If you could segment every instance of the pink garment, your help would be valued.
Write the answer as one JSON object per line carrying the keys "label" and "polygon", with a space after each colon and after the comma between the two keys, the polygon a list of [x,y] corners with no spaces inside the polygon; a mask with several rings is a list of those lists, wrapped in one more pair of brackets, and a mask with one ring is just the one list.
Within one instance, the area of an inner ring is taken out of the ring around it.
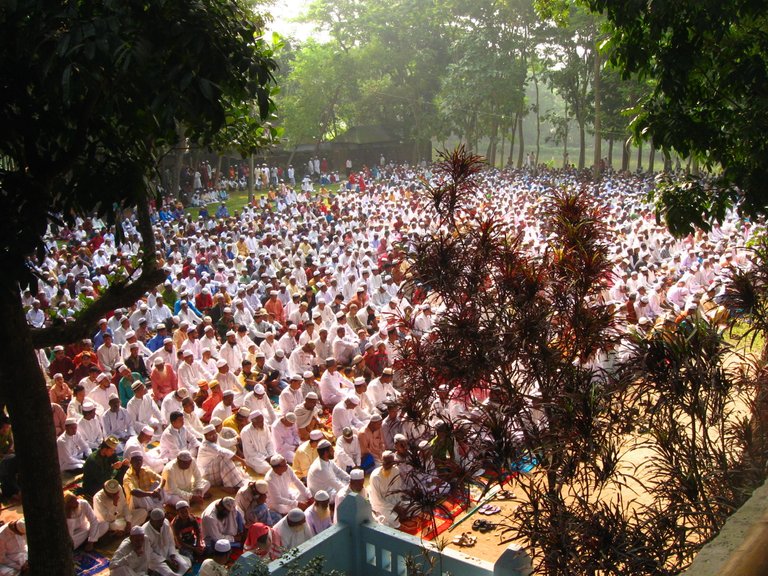
{"label": "pink garment", "polygon": [[177,388],[177,377],[170,365],[164,364],[162,372],[155,367],[152,371],[150,378],[152,389],[152,394],[155,401],[160,403],[167,394],[174,392]]}

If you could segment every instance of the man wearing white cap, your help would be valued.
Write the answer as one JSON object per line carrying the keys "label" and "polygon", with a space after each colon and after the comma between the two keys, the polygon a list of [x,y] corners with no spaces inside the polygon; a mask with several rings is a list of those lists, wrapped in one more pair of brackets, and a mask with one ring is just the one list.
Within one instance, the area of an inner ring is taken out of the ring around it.
{"label": "man wearing white cap", "polygon": [[192,505],[202,503],[211,486],[210,482],[204,479],[191,452],[185,449],[178,452],[175,459],[169,461],[164,468],[162,473],[166,494],[167,503],[174,505],[183,500],[188,502]]}
{"label": "man wearing white cap", "polygon": [[231,369],[239,371],[242,365],[243,354],[237,342],[236,338],[237,336],[235,331],[229,330],[226,334],[226,340],[219,350],[219,357],[226,362]]}
{"label": "man wearing white cap", "polygon": [[111,576],[143,576],[147,574],[149,569],[149,554],[147,550],[145,538],[145,531],[142,525],[136,525],[131,528],[129,537],[125,538],[114,553],[110,562],[109,568]]}
{"label": "man wearing white cap", "polygon": [[57,449],[60,468],[61,472],[68,471],[75,472],[81,470],[84,464],[86,459],[91,453],[91,449],[78,432],[78,420],[74,418],[67,418],[65,422],[65,431],[57,438]]}
{"label": "man wearing white cap", "polygon": [[294,413],[288,412],[278,419],[273,423],[271,429],[274,447],[276,452],[280,454],[287,460],[289,464],[292,464],[295,451],[299,445],[300,441],[296,427],[296,417]]}
{"label": "man wearing white cap", "polygon": [[149,569],[149,554],[147,550],[145,538],[145,531],[142,525],[136,525],[131,528],[129,537],[125,538],[114,553],[110,562],[109,568],[111,576],[143,576],[147,574]]}
{"label": "man wearing white cap", "polygon": [[234,498],[227,496],[209,504],[201,515],[202,531],[207,551],[211,551],[216,541],[223,539],[233,543],[237,542],[236,547],[240,546],[239,542],[245,527],[242,515],[236,507]]}
{"label": "man wearing white cap", "polygon": [[129,400],[126,408],[133,419],[134,423],[134,427],[137,433],[146,427],[155,428],[160,426],[162,417],[160,411],[148,392],[146,387],[141,381],[137,380],[130,386],[135,396]]}
{"label": "man wearing white cap", "polygon": [[184,556],[180,554],[175,544],[175,539],[171,528],[161,508],[156,508],[151,511],[149,521],[143,525],[149,557],[149,570],[156,572],[161,576],[181,576],[187,572],[191,566],[191,561]]}
{"label": "man wearing white cap", "polygon": [[182,412],[175,411],[170,414],[170,422],[163,432],[160,439],[160,456],[167,461],[174,459],[181,450],[187,450],[195,456],[198,449],[199,443],[192,433],[184,426],[185,420]]}
{"label": "man wearing white cap", "polygon": [[213,558],[204,559],[197,576],[228,576],[229,572],[227,565],[230,555],[231,547],[231,542],[226,539],[221,539],[216,541],[213,547]]}
{"label": "man wearing white cap", "polygon": [[324,490],[333,497],[342,488],[349,483],[349,475],[335,464],[333,460],[334,455],[333,446],[328,440],[324,439],[318,443],[318,456],[310,467],[307,476],[307,486],[311,492],[315,493],[319,490]]}
{"label": "man wearing white cap", "polygon": [[182,412],[182,402],[189,394],[188,388],[180,387],[179,389],[168,395],[164,398],[161,404],[161,421],[164,426],[170,423],[170,414],[175,411]]}
{"label": "man wearing white cap", "polygon": [[325,490],[320,490],[315,493],[314,502],[305,512],[306,522],[311,531],[313,536],[318,534],[329,527],[333,524],[333,515],[330,509],[330,495]]}
{"label": "man wearing white cap", "polygon": [[207,379],[207,375],[202,371],[199,363],[195,361],[193,350],[189,349],[184,349],[182,361],[179,365],[177,370],[178,376],[178,387],[194,391],[198,390],[198,381]]}
{"label": "man wearing white cap", "polygon": [[107,522],[98,520],[90,504],[83,499],[78,498],[73,492],[66,491],[64,495],[64,508],[69,534],[75,550],[84,545],[86,551],[93,551],[94,545],[110,530]]}
{"label": "man wearing white cap", "polygon": [[208,424],[203,428],[204,438],[199,448],[197,459],[197,463],[205,479],[209,481],[213,487],[221,487],[225,492],[235,494],[245,481],[244,473],[236,466],[235,461],[244,462],[235,452],[218,444],[218,434],[213,424]]}
{"label": "man wearing white cap", "polygon": [[273,405],[266,394],[266,390],[262,384],[256,384],[251,392],[248,392],[243,399],[243,405],[253,411],[257,410],[261,411],[266,426],[270,426],[277,418]]}
{"label": "man wearing white cap", "polygon": [[302,376],[298,374],[293,374],[289,380],[289,385],[280,393],[279,400],[279,404],[280,410],[283,414],[294,411],[295,407],[302,403],[304,399],[301,389],[301,385],[303,380]]}
{"label": "man wearing white cap", "polygon": [[26,530],[24,517],[3,525],[0,529],[0,576],[16,576],[23,572],[28,572],[28,556],[26,540]]}
{"label": "man wearing white cap", "polygon": [[[228,363],[222,358],[217,363],[218,372],[215,378],[218,382],[221,390],[225,392],[230,391],[234,392],[236,405],[240,403],[245,395],[245,391],[238,381],[236,376],[232,372]],[[240,369],[241,364],[238,364],[238,372]]]}
{"label": "man wearing white cap", "polygon": [[126,409],[121,406],[119,396],[113,393],[109,398],[109,408],[102,417],[102,423],[105,436],[115,436],[122,444],[131,436],[135,435],[135,431],[132,418]]}
{"label": "man wearing white cap", "polygon": [[150,426],[146,426],[139,430],[137,435],[129,438],[125,443],[124,454],[127,459],[131,453],[137,452],[143,455],[144,464],[152,470],[157,473],[161,472],[166,462],[160,455],[159,447],[148,448],[148,444],[152,439],[155,433],[154,429]]}
{"label": "man wearing white cap", "polygon": [[348,391],[352,388],[352,384],[338,372],[335,358],[330,357],[326,359],[326,369],[320,379],[320,383],[321,399],[324,406],[329,407],[334,406],[344,398]]}
{"label": "man wearing white cap", "polygon": [[257,409],[251,412],[249,416],[250,423],[244,427],[240,434],[242,446],[243,455],[246,462],[257,474],[266,474],[271,468],[268,462],[271,457],[275,452],[271,431],[265,424],[265,419],[261,411]]}
{"label": "man wearing white cap", "polygon": [[360,495],[364,499],[368,499],[367,492],[365,486],[365,474],[363,470],[359,468],[357,468],[350,471],[350,480],[349,484],[343,487],[335,496],[334,516],[334,523],[336,520],[339,507],[342,501],[351,493]]}
{"label": "man wearing white cap", "polygon": [[232,390],[225,390],[222,394],[222,400],[216,405],[211,414],[211,420],[216,418],[223,421],[231,417],[236,412],[235,399],[236,393]]}
{"label": "man wearing white cap", "polygon": [[150,375],[150,379],[152,388],[152,396],[155,402],[159,405],[167,394],[171,393],[178,388],[178,383],[177,376],[171,365],[165,364],[161,357],[157,357],[154,362],[154,366]]}
{"label": "man wearing white cap", "polygon": [[83,415],[78,422],[78,433],[89,447],[92,450],[96,450],[103,440],[105,436],[100,416],[98,416],[96,409],[96,404],[87,399],[82,405]]}
{"label": "man wearing white cap", "polygon": [[269,508],[285,515],[293,508],[298,506],[306,508],[312,497],[311,493],[289,467],[283,455],[277,454],[270,459],[271,470],[264,476],[268,486],[267,499],[267,504]]}
{"label": "man wearing white cap", "polygon": [[292,466],[295,473],[303,482],[305,481],[311,465],[318,456],[317,449],[318,443],[325,438],[321,430],[314,430],[309,434],[309,439],[301,443],[294,454],[294,460]]}
{"label": "man wearing white cap", "polygon": [[97,413],[100,417],[108,408],[109,395],[118,393],[117,387],[111,383],[111,377],[109,373],[101,372],[96,378],[97,386],[90,391],[87,395],[87,399],[96,404]]}
{"label": "man wearing white cap", "polygon": [[332,427],[334,436],[337,437],[341,436],[343,428],[349,426],[359,431],[365,424],[357,418],[355,414],[355,410],[359,403],[359,398],[352,392],[350,395],[337,403],[332,412]]}
{"label": "man wearing white cap", "polygon": [[307,524],[304,512],[299,508],[293,508],[273,528],[280,538],[283,546],[286,550],[294,548],[309,540],[313,535],[311,530]]}
{"label": "man wearing white cap", "polygon": [[372,380],[369,384],[366,392],[373,406],[377,406],[388,399],[392,400],[396,399],[399,394],[394,388],[392,384],[393,380],[393,371],[391,367],[385,367],[381,376]]}
{"label": "man wearing white cap", "polygon": [[381,524],[395,528],[400,527],[402,493],[401,495],[402,484],[394,453],[390,451],[384,451],[382,458],[382,465],[374,470],[370,476],[369,493],[371,505],[374,515]]}
{"label": "man wearing white cap", "polygon": [[121,486],[116,479],[110,479],[105,482],[102,489],[93,496],[93,509],[97,519],[108,523],[110,532],[119,535],[126,535],[133,525],[142,524],[146,518],[146,511],[142,509],[130,510]]}

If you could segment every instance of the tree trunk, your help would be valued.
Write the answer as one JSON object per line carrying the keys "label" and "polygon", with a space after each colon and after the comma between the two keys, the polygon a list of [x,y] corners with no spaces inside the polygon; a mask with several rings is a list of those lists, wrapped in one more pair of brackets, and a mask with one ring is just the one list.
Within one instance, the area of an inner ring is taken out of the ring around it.
{"label": "tree trunk", "polygon": [[672,162],[670,153],[664,149],[663,153],[664,161],[664,172],[670,172],[672,169]]}
{"label": "tree trunk", "polygon": [[614,140],[611,136],[608,141],[608,167],[612,168],[613,166],[612,158],[613,156],[613,152]]}
{"label": "tree trunk", "polygon": [[691,168],[691,172],[694,176],[698,176],[700,173],[700,168],[698,159],[695,155],[693,158],[692,156]]}
{"label": "tree trunk", "polygon": [[506,162],[506,166],[514,166],[514,150],[516,139],[516,130],[520,113],[519,112],[515,114],[515,118],[514,122],[511,127],[510,136],[510,146],[509,155]]}
{"label": "tree trunk", "polygon": [[499,158],[501,159],[501,169],[504,169],[505,148],[506,138],[506,132],[503,126],[501,132],[501,142]]}
{"label": "tree trunk", "polygon": [[[524,162],[525,150],[524,144],[523,121],[524,116],[521,110],[518,120],[518,137],[519,141],[518,152],[517,168],[518,170],[522,168]],[[521,108],[522,111],[522,105]]]}
{"label": "tree trunk", "polygon": [[63,496],[52,414],[46,384],[32,346],[29,328],[26,322],[17,286],[7,278],[0,287],[0,310],[3,320],[0,324],[0,335],[3,345],[0,349],[0,393],[8,408],[12,426],[18,463],[23,506],[26,524],[30,571],[32,576],[70,576],[74,573],[71,542],[63,509]]}
{"label": "tree trunk", "polygon": [[252,200],[254,193],[254,154],[249,155],[249,170],[248,183],[249,201]]}
{"label": "tree trunk", "polygon": [[178,141],[174,160],[173,172],[171,176],[171,194],[175,196],[178,199],[182,199],[183,196],[180,183],[180,177],[184,156],[186,152],[186,131],[185,126],[178,124],[177,127],[177,137]]}
{"label": "tree trunk", "polygon": [[595,116],[594,119],[594,158],[593,177],[595,181],[599,181],[601,174],[601,140],[602,136],[601,131],[601,117],[600,94],[600,71],[601,63],[600,54],[596,47],[595,51],[593,84]]}
{"label": "tree trunk", "polygon": [[649,160],[648,173],[653,173],[654,169],[655,161],[655,149],[652,138],[649,143],[650,150],[649,151]]}
{"label": "tree trunk", "polygon": [[622,151],[622,159],[621,170],[625,172],[629,171],[630,159],[630,147],[629,138],[623,142]]}
{"label": "tree trunk", "polygon": [[637,170],[638,172],[642,171],[642,159],[643,145],[642,140],[638,140],[637,161]]}
{"label": "tree trunk", "polygon": [[585,165],[586,134],[585,120],[581,120],[578,122],[579,126],[579,154],[578,169],[580,170],[584,169]]}

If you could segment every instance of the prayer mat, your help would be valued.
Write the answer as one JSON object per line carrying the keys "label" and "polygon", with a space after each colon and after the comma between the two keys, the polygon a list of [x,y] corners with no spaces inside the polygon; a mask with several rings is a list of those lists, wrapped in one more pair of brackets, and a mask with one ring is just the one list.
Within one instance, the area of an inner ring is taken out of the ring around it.
{"label": "prayer mat", "polygon": [[419,516],[412,525],[407,528],[400,528],[403,532],[420,537],[421,539],[430,541],[448,530],[455,519],[467,511],[467,504],[466,499],[452,496],[447,498],[440,503],[433,511],[434,519],[426,514]]}
{"label": "prayer mat", "polygon": [[109,559],[97,552],[88,552],[79,550],[74,553],[75,574],[78,576],[92,576],[108,569],[109,565]]}

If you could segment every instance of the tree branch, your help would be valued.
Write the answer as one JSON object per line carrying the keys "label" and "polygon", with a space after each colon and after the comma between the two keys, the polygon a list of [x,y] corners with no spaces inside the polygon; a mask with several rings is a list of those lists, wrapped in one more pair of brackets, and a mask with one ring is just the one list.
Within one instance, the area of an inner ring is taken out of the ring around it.
{"label": "tree branch", "polygon": [[138,230],[142,238],[143,257],[142,257],[141,276],[132,282],[124,281],[114,283],[96,300],[82,312],[74,322],[41,329],[31,329],[32,344],[37,349],[53,345],[70,343],[90,336],[101,316],[118,307],[128,306],[136,302],[146,291],[163,282],[166,277],[166,272],[158,268],[154,234],[150,218],[147,197],[137,204]]}

